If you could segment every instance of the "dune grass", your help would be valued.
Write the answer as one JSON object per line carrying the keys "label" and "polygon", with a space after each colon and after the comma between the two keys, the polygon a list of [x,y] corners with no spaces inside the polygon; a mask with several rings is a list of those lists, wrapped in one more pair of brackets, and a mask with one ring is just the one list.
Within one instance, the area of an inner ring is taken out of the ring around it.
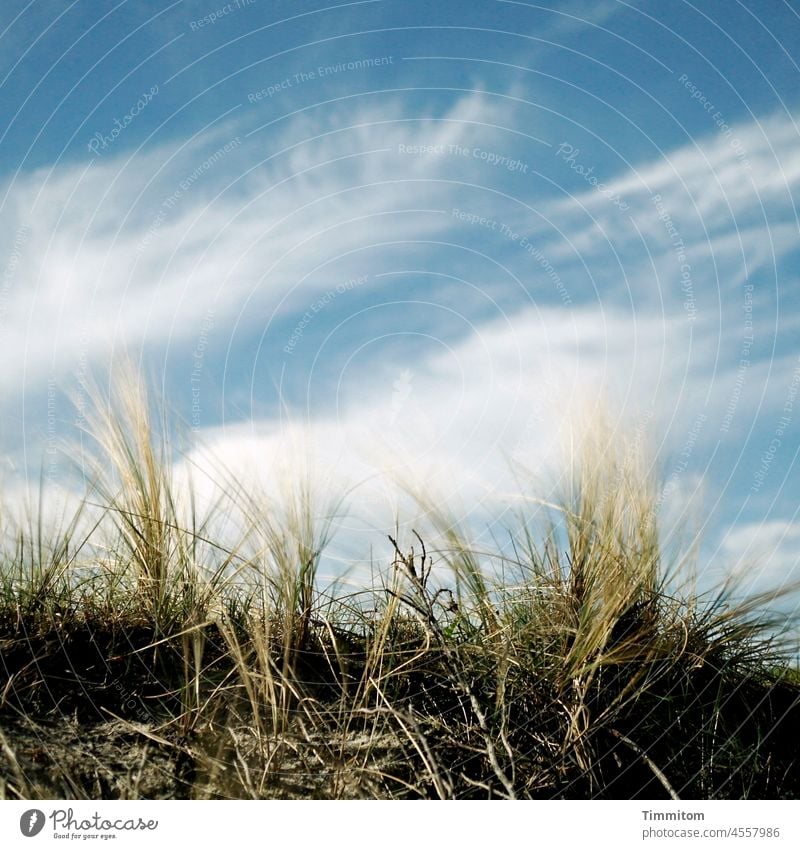
{"label": "dune grass", "polygon": [[800,790],[800,674],[773,610],[777,592],[741,600],[729,588],[701,596],[664,561],[656,523],[656,484],[633,453],[611,443],[599,426],[583,444],[570,487],[539,539],[521,514],[512,553],[479,551],[451,519],[427,504],[431,526],[408,539],[385,539],[386,564],[373,584],[356,591],[321,587],[317,572],[330,528],[319,516],[309,479],[301,473],[287,493],[263,492],[220,470],[214,496],[202,514],[190,480],[176,481],[169,422],[154,408],[137,376],[129,373],[106,398],[97,390],[86,422],[91,446],[87,494],[72,515],[48,529],[39,506],[25,524],[5,524],[0,584],[0,796],[7,798],[796,798]]}

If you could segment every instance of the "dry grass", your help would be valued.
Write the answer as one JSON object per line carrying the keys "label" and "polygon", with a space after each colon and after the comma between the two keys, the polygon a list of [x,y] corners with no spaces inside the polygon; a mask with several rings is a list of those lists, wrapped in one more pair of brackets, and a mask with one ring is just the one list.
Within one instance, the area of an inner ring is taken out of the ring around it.
{"label": "dry grass", "polygon": [[[169,423],[154,414],[140,380],[130,371],[108,397],[96,390],[88,422],[93,448],[89,492],[77,512],[48,535],[40,512],[24,526],[6,529],[0,589],[0,797],[369,798],[661,798],[797,797],[800,785],[795,727],[800,714],[800,676],[768,613],[776,594],[735,602],[729,589],[708,597],[677,590],[660,551],[654,483],[635,452],[615,451],[607,433],[596,427],[576,457],[572,485],[538,540],[521,516],[513,555],[478,551],[450,518],[426,504],[438,550],[429,553],[423,537],[386,541],[387,568],[381,581],[356,593],[323,591],[316,574],[330,527],[315,517],[332,514],[334,505],[319,505],[302,473],[283,494],[258,492],[221,471],[218,497],[201,517],[191,483],[176,484]],[[220,515],[236,516],[237,538],[213,540]]]}

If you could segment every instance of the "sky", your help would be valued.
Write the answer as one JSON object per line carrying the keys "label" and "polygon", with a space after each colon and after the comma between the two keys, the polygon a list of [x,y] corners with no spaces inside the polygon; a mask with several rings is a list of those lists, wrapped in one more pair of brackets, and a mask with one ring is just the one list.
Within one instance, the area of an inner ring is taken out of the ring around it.
{"label": "sky", "polygon": [[552,500],[563,483],[568,435],[606,415],[616,440],[645,451],[658,477],[663,526],[698,542],[704,576],[743,573],[754,588],[800,579],[800,303],[800,242],[798,238],[800,13],[786,0],[532,3],[515,0],[428,3],[384,0],[350,2],[3,0],[0,17],[0,332],[6,366],[0,370],[2,485],[12,496],[31,484],[69,488],[71,472],[56,448],[76,437],[88,375],[100,375],[123,351],[134,357],[191,435],[179,465],[213,456],[235,471],[268,480],[304,467],[327,489],[347,494],[329,567],[334,571],[384,551],[386,531],[421,519],[397,487],[408,480],[478,536],[500,536],[515,511],[538,509],[520,493]]}

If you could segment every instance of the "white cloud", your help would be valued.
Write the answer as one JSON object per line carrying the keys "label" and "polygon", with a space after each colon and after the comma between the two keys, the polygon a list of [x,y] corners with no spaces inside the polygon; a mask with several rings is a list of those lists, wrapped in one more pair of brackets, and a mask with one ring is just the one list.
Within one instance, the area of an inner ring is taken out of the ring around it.
{"label": "white cloud", "polygon": [[[398,156],[397,144],[444,145],[455,139],[465,123],[484,136],[494,131],[487,126],[509,114],[507,105],[490,104],[478,93],[460,99],[441,121],[403,122],[396,107],[355,108],[351,116],[353,129],[337,134],[308,115],[297,115],[284,126],[247,138],[224,156],[218,151],[245,132],[234,123],[196,140],[184,149],[174,144],[130,158],[103,156],[86,165],[65,165],[16,176],[7,187],[8,199],[0,216],[7,251],[20,221],[29,227],[12,287],[7,288],[5,330],[9,347],[24,352],[29,379],[74,365],[79,352],[103,355],[112,344],[160,344],[170,338],[195,337],[205,311],[213,304],[219,322],[251,318],[255,311],[268,318],[273,311],[307,303],[311,291],[327,289],[332,274],[339,280],[362,273],[370,246],[429,238],[454,227],[452,220],[438,212],[449,205],[451,189],[447,182],[428,179],[437,171],[436,157]],[[5,370],[0,380],[7,393],[21,390],[17,376]]]}
{"label": "white cloud", "polygon": [[407,530],[426,527],[425,511],[399,495],[398,481],[420,488],[424,496],[476,533],[488,524],[496,531],[512,523],[509,511],[520,507],[517,473],[537,496],[558,500],[563,485],[564,454],[577,420],[609,414],[620,440],[634,429],[633,413],[649,422],[647,406],[654,394],[653,379],[668,330],[660,321],[630,321],[623,315],[608,312],[600,322],[593,312],[567,314],[558,310],[531,311],[516,316],[512,325],[500,320],[434,358],[359,375],[351,384],[341,386],[334,416],[318,415],[312,421],[258,422],[206,431],[193,461],[207,467],[210,456],[241,480],[252,474],[265,486],[284,476],[275,470],[311,468],[323,491],[348,494],[349,513],[336,522],[339,534],[333,557],[357,561],[398,522]]}
{"label": "white cloud", "polygon": [[[618,249],[637,245],[643,236],[657,258],[660,254],[674,263],[674,241],[683,240],[690,261],[711,256],[726,275],[729,266],[750,266],[751,271],[772,263],[796,248],[797,213],[793,199],[800,184],[800,133],[792,118],[780,115],[736,127],[750,166],[746,167],[726,136],[711,132],[664,155],[642,163],[606,183],[607,195],[619,195],[631,208],[626,214],[611,206],[606,194],[591,188],[551,205],[553,220],[571,220],[570,238],[591,256],[608,241]],[[576,162],[586,170],[594,165],[584,152]],[[712,278],[705,285],[725,286],[728,280]],[[668,229],[671,222],[676,229],[675,240]],[[654,195],[660,196],[659,206],[654,201]],[[658,217],[663,212],[671,221]],[[569,252],[563,243],[560,251]]]}
{"label": "white cloud", "polygon": [[[712,561],[717,572],[724,575],[732,573],[741,580],[743,589],[754,591],[780,590],[800,582],[800,523],[792,520],[769,519],[761,522],[739,523],[727,530],[722,537]],[[797,603],[796,595],[792,601]]]}
{"label": "white cloud", "polygon": [[[476,92],[460,99],[440,120],[403,121],[399,110],[383,105],[353,107],[350,132],[326,132],[311,114],[299,114],[264,133],[257,133],[203,170],[203,163],[241,130],[235,123],[196,140],[183,150],[175,144],[129,159],[101,157],[90,166],[68,165],[15,177],[0,219],[4,249],[8,254],[20,221],[30,227],[13,282],[6,294],[4,328],[10,348],[24,353],[28,379],[74,365],[79,352],[102,355],[113,344],[160,344],[170,339],[195,337],[206,310],[213,304],[218,327],[307,306],[311,291],[327,289],[333,274],[338,280],[396,263],[398,247],[380,247],[388,243],[403,245],[404,256],[424,257],[425,248],[413,242],[441,238],[479,241],[488,234],[438,213],[462,204],[483,211],[527,234],[568,279],[583,261],[601,282],[616,273],[615,291],[595,294],[603,299],[624,297],[625,278],[638,306],[657,305],[657,291],[671,313],[681,300],[678,266],[665,224],[659,220],[650,193],[659,193],[687,247],[699,303],[712,318],[712,291],[740,281],[743,268],[764,269],[795,248],[796,226],[791,198],[800,178],[800,154],[793,122],[778,116],[737,129],[753,168],[745,174],[729,141],[713,134],[608,183],[632,206],[629,215],[611,209],[608,200],[591,187],[570,199],[537,201],[535,214],[504,195],[468,188],[450,157],[397,155],[398,143],[448,146],[465,136],[491,149],[506,148],[493,126],[514,125],[512,105]],[[14,374],[4,369],[0,382],[8,394],[22,389]],[[493,234],[494,254],[521,256]],[[640,236],[645,238],[658,275],[656,280]],[[480,179],[490,188],[494,176],[489,165]]]}
{"label": "white cloud", "polygon": [[[13,399],[50,373],[74,370],[81,354],[97,363],[112,345],[153,346],[197,337],[206,310],[215,309],[215,330],[226,344],[237,325],[258,332],[275,316],[301,315],[313,297],[336,281],[366,273],[390,286],[394,271],[429,267],[435,240],[466,245],[475,255],[453,250],[454,276],[477,263],[488,228],[465,226],[448,213],[457,206],[492,216],[531,238],[559,273],[574,302],[565,309],[543,267],[511,241],[493,232],[488,262],[497,261],[481,293],[501,292],[500,262],[525,270],[520,278],[538,309],[515,302],[475,318],[470,336],[454,339],[432,327],[443,353],[420,355],[398,363],[384,356],[342,378],[333,403],[316,410],[301,444],[333,480],[359,486],[360,515],[351,519],[359,533],[392,527],[398,507],[389,474],[427,480],[456,513],[502,511],[503,493],[514,487],[504,463],[509,454],[547,479],[572,417],[611,397],[615,417],[630,423],[651,407],[661,432],[680,422],[679,434],[696,413],[695,399],[709,393],[711,409],[724,410],[730,396],[731,366],[717,359],[721,346],[740,343],[742,323],[719,324],[720,305],[737,315],[741,304],[720,291],[744,283],[743,270],[767,269],[794,249],[796,230],[792,197],[800,180],[800,152],[793,123],[782,116],[737,128],[753,169],[745,173],[729,141],[713,133],[608,182],[631,206],[623,215],[592,187],[568,199],[533,198],[520,183],[520,202],[492,191],[495,171],[480,172],[440,155],[399,155],[398,144],[446,146],[469,134],[470,144],[514,153],[495,126],[514,126],[512,106],[477,92],[459,100],[446,115],[407,122],[400,110],[383,105],[353,107],[349,132],[331,132],[310,113],[299,114],[214,160],[184,192],[180,184],[242,129],[234,123],[186,147],[166,146],[128,161],[103,156],[89,168],[73,165],[16,177],[0,217],[1,248],[10,254],[20,221],[30,226],[4,301],[3,326],[7,347],[24,355],[26,368],[0,372],[0,390]],[[206,432],[206,441],[235,468],[251,468],[257,456],[266,470],[291,453],[298,432],[273,419]],[[674,248],[650,193],[658,193],[678,228],[692,263],[698,318],[689,335]],[[769,384],[769,363],[751,365],[747,379],[754,392]],[[753,413],[761,398],[745,392],[739,411]],[[583,262],[597,291],[579,291]],[[769,385],[769,402],[780,401],[783,388]],[[754,317],[767,329],[771,317],[764,310]]]}

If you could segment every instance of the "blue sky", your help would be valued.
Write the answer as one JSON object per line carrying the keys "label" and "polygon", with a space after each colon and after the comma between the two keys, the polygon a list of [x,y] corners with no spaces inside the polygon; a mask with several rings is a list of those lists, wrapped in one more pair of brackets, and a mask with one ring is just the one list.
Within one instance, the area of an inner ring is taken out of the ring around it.
{"label": "blue sky", "polygon": [[531,468],[543,498],[559,483],[559,449],[572,425],[609,409],[613,425],[647,446],[661,473],[664,522],[702,531],[702,562],[711,576],[747,568],[757,584],[798,578],[800,406],[800,256],[796,199],[800,173],[798,118],[800,16],[789,2],[526,2],[424,3],[377,0],[329,5],[295,2],[7,2],[0,9],[0,329],[7,365],[0,373],[1,419],[7,492],[38,476],[40,462],[53,486],[67,486],[67,470],[46,449],[73,436],[75,415],[66,399],[80,392],[81,375],[106,366],[115,351],[133,350],[202,443],[229,464],[264,474],[299,453],[331,487],[355,487],[342,532],[353,552],[377,544],[399,508],[403,521],[417,518],[392,495],[392,476],[414,477],[464,521],[504,523],[516,489],[507,462]]}

